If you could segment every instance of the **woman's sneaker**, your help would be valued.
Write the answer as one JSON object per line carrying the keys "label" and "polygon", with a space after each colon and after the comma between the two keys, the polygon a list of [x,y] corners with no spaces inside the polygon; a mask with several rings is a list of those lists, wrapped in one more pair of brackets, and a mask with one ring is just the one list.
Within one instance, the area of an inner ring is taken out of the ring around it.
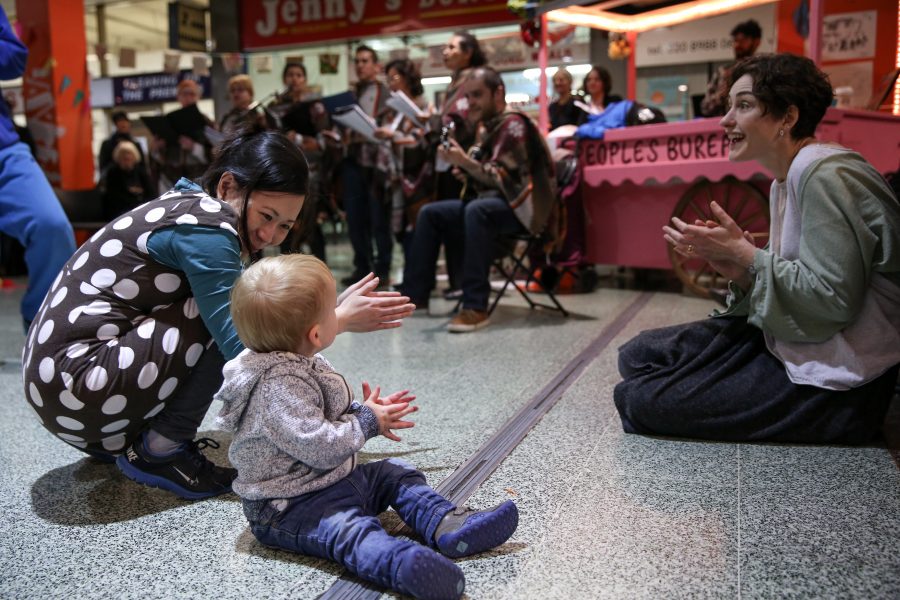
{"label": "woman's sneaker", "polygon": [[457,508],[446,514],[438,526],[434,535],[435,543],[442,554],[454,558],[464,557],[491,549],[505,542],[515,532],[518,522],[518,514],[517,507],[511,500],[507,501],[488,510],[477,511],[467,508]]}
{"label": "woman's sneaker", "polygon": [[199,451],[205,447],[219,448],[219,444],[213,440],[205,438],[185,443],[173,452],[165,455],[157,455],[150,452],[141,436],[117,459],[116,464],[126,477],[138,483],[167,490],[185,499],[196,500],[216,496],[231,491],[231,485],[238,472],[234,469],[216,466]]}

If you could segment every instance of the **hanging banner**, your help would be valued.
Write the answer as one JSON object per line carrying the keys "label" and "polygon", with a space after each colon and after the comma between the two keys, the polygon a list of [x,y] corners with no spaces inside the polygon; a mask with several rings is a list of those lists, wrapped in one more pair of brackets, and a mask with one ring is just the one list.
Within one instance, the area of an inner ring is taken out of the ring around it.
{"label": "hanging banner", "polygon": [[507,0],[243,0],[241,4],[243,49],[251,50],[384,35],[397,35],[407,32],[420,32],[431,29],[447,29],[518,21],[517,17],[507,9]]}
{"label": "hanging banner", "polygon": [[202,90],[202,98],[211,98],[211,82],[209,76],[196,76],[189,70],[183,70],[175,73],[160,72],[129,76],[121,76],[112,78],[112,85],[113,101],[115,106],[141,104],[149,104],[175,101],[177,95],[176,86],[183,79],[193,79],[199,84]]}

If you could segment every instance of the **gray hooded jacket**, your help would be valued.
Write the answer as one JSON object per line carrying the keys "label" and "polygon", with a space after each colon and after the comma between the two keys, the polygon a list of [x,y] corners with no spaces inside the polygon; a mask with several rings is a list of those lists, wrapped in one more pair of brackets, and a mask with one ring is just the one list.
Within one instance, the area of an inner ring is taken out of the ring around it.
{"label": "gray hooded jacket", "polygon": [[256,353],[247,350],[224,366],[224,384],[214,397],[224,402],[215,425],[235,433],[228,454],[232,464],[239,472],[232,489],[245,500],[255,500],[293,497],[330,486],[350,473],[356,464],[356,454],[368,439],[378,434],[377,418],[369,408],[352,402],[352,393],[345,379],[321,356],[308,357],[288,352]]}

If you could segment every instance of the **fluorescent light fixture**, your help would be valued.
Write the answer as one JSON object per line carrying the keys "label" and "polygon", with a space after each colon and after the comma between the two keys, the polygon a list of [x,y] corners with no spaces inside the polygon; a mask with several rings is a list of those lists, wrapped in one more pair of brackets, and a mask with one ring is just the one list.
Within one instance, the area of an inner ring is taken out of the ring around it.
{"label": "fluorescent light fixture", "polygon": [[505,99],[507,103],[526,103],[531,101],[531,97],[529,94],[521,93],[509,93],[505,95]]}
{"label": "fluorescent light fixture", "polygon": [[773,2],[778,0],[695,0],[695,1],[671,6],[631,16],[585,7],[572,7],[554,10],[546,13],[547,20],[617,32],[640,32],[674,25],[693,20],[714,16]]}
{"label": "fluorescent light fixture", "polygon": [[449,76],[440,76],[436,77],[421,78],[422,85],[434,85],[449,84],[452,78]]}

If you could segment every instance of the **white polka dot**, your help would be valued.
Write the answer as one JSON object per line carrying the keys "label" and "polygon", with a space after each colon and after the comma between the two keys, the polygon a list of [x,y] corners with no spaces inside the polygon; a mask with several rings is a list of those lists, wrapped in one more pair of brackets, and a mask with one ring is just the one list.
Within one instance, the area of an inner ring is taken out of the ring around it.
{"label": "white polka dot", "polygon": [[152,232],[145,232],[138,237],[136,241],[136,245],[139,251],[144,253],[148,253],[147,245],[147,241],[149,237]]}
{"label": "white polka dot", "polygon": [[55,291],[61,280],[63,273],[62,269],[55,279],[51,287],[51,291]]}
{"label": "white polka dot", "polygon": [[101,442],[104,449],[108,451],[114,452],[122,449],[125,445],[126,440],[124,434],[117,434],[117,435],[102,439]]}
{"label": "white polka dot", "polygon": [[55,293],[51,301],[50,307],[55,307],[66,297],[67,293],[67,287],[62,287]]}
{"label": "white polka dot", "polygon": [[32,360],[34,348],[28,348],[27,353],[27,357],[23,360],[24,368],[27,370],[30,366]]}
{"label": "white polka dot", "polygon": [[127,300],[130,300],[136,297],[139,291],[139,287],[137,283],[129,279],[123,279],[115,284],[112,288],[113,292],[120,298]]}
{"label": "white polka dot", "polygon": [[43,407],[43,401],[38,389],[33,382],[29,384],[29,390],[31,399],[34,404],[39,407]]}
{"label": "white polka dot", "polygon": [[195,343],[189,347],[186,353],[185,358],[186,365],[189,367],[193,367],[198,361],[204,350],[204,346],[199,343]]}
{"label": "white polka dot", "polygon": [[236,230],[228,223],[224,222],[220,224],[220,228],[224,229],[230,232],[236,236],[238,236],[238,234]]}
{"label": "white polka dot", "polygon": [[171,377],[164,382],[160,388],[158,394],[158,398],[161,400],[165,400],[173,392],[174,392],[178,385],[178,381],[176,377]]}
{"label": "white polka dot", "polygon": [[91,237],[89,241],[93,242],[100,238],[104,233],[105,231],[105,227],[104,227],[99,230]]}
{"label": "white polka dot", "polygon": [[117,346],[119,342],[117,339],[113,339],[109,341],[108,341],[106,345],[111,348]]}
{"label": "white polka dot", "polygon": [[37,340],[39,344],[42,344],[49,338],[53,331],[54,327],[54,320],[49,320],[44,322],[39,331]]}
{"label": "white polka dot", "polygon": [[130,227],[133,222],[132,216],[126,216],[116,221],[113,225],[113,229],[118,230],[122,230]]}
{"label": "white polka dot", "polygon": [[119,332],[119,328],[116,324],[107,323],[102,325],[98,328],[96,336],[100,340],[107,340],[114,337],[118,336]]}
{"label": "white polka dot", "polygon": [[122,395],[115,395],[108,398],[103,404],[101,408],[101,412],[108,415],[118,414],[124,409],[127,403],[126,397]]}
{"label": "white polka dot", "polygon": [[84,251],[75,261],[72,266],[73,271],[80,269],[87,261],[89,257],[89,251]]}
{"label": "white polka dot", "polygon": [[82,282],[80,285],[80,290],[82,294],[87,295],[96,295],[100,293],[100,290],[86,282]]}
{"label": "white polka dot", "polygon": [[168,303],[161,305],[157,305],[152,308],[150,312],[151,314],[161,310],[163,310],[169,307],[173,303]]}
{"label": "white polka dot", "polygon": [[195,225],[199,222],[196,216],[189,214],[183,214],[176,219],[176,224],[184,224]]}
{"label": "white polka dot", "polygon": [[186,300],[183,308],[183,312],[185,316],[189,319],[195,319],[199,314],[199,309],[197,305],[196,301],[192,296]]}
{"label": "white polka dot", "polygon": [[84,429],[84,425],[80,422],[76,420],[69,417],[63,416],[57,416],[56,420],[59,425],[67,429],[75,431],[79,431]]}
{"label": "white polka dot", "polygon": [[130,421],[127,419],[122,419],[108,424],[101,428],[101,433],[110,433],[118,431],[122,429],[128,425]]}
{"label": "white polka dot", "polygon": [[64,372],[60,372],[60,376],[64,384],[65,388],[71,390],[72,386],[73,380],[72,376],[68,373]]}
{"label": "white polka dot", "polygon": [[145,221],[152,223],[159,221],[164,215],[166,210],[165,207],[156,207],[147,212],[145,216]]}
{"label": "white polka dot", "polygon": [[144,339],[150,339],[153,333],[156,324],[156,320],[152,318],[146,318],[137,328],[137,332],[138,336]]}
{"label": "white polka dot", "polygon": [[117,239],[109,240],[102,245],[100,249],[100,254],[105,257],[111,257],[115,256],[121,252],[123,245],[121,241]]}
{"label": "white polka dot", "polygon": [[154,277],[154,284],[159,291],[165,293],[171,293],[178,289],[181,284],[181,280],[179,276],[173,273],[164,273]]}
{"label": "white polka dot", "polygon": [[118,364],[119,368],[124,370],[131,366],[134,360],[135,355],[133,350],[128,347],[122,346],[119,350]]}
{"label": "white polka dot", "polygon": [[165,403],[160,403],[144,416],[143,419],[146,420],[151,418],[158,414],[165,406]]}
{"label": "white polka dot", "polygon": [[64,389],[59,395],[60,402],[67,408],[71,410],[79,410],[84,407],[84,403],[79,400],[69,389]]}
{"label": "white polka dot", "polygon": [[212,213],[216,213],[220,212],[222,208],[221,204],[217,201],[207,196],[201,199],[200,204],[201,209],[207,212]]}
{"label": "white polka dot", "polygon": [[71,359],[80,357],[86,353],[89,347],[88,343],[76,343],[69,347],[66,351],[66,356]]}
{"label": "white polka dot", "polygon": [[55,365],[53,359],[50,357],[46,357],[39,363],[39,375],[41,380],[46,383],[49,383],[52,379],[55,373]]}
{"label": "white polka dot", "polygon": [[141,269],[145,266],[144,264],[140,264],[133,268],[132,272],[135,272]]}
{"label": "white polka dot", "polygon": [[68,321],[73,324],[80,316],[84,309],[83,305],[73,308],[70,312],[68,316]]}
{"label": "white polka dot", "polygon": [[95,366],[89,371],[85,380],[85,384],[88,389],[92,391],[98,391],[107,385],[108,381],[108,374],[106,369],[101,366]]}
{"label": "white polka dot", "polygon": [[158,376],[158,366],[154,363],[150,362],[145,365],[142,368],[138,376],[138,387],[142,389],[146,389],[155,382]]}
{"label": "white polka dot", "polygon": [[174,353],[177,347],[180,337],[180,331],[176,328],[171,328],[163,335],[162,345],[164,352],[170,355]]}
{"label": "white polka dot", "polygon": [[111,306],[109,302],[102,300],[94,300],[91,304],[84,308],[83,314],[94,316],[108,314],[111,310]]}
{"label": "white polka dot", "polygon": [[62,433],[57,433],[56,436],[68,442],[85,442],[84,438],[72,434]]}
{"label": "white polka dot", "polygon": [[103,288],[108,287],[114,283],[116,277],[115,272],[110,269],[100,269],[92,275],[90,281],[92,285],[98,288]]}

